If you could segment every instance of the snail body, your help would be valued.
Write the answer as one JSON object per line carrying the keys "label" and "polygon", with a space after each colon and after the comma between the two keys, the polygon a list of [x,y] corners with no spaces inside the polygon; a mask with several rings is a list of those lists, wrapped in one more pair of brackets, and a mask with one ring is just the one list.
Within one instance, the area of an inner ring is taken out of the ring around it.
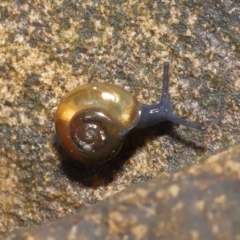
{"label": "snail body", "polygon": [[106,83],[98,83],[84,84],[69,92],[61,101],[57,109],[55,120],[55,127],[58,140],[67,153],[75,159],[88,164],[102,163],[111,159],[118,153],[121,148],[125,136],[132,128],[139,127],[146,127],[166,120],[170,121],[200,130],[204,130],[204,127],[180,118],[173,114],[173,110],[171,104],[168,99],[168,78],[169,64],[165,62],[164,67],[163,87],[162,94],[160,103],[150,105],[142,104],[133,96],[127,91],[117,86]]}

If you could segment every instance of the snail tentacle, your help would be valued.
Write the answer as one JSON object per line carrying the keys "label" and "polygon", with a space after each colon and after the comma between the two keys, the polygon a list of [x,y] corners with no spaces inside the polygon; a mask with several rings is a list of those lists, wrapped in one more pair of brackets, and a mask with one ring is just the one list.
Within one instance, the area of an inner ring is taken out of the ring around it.
{"label": "snail tentacle", "polygon": [[159,103],[150,105],[144,104],[141,105],[141,111],[140,118],[136,126],[137,127],[141,128],[142,127],[147,127],[158,123],[164,121],[170,121],[179,124],[202,131],[206,130],[203,126],[196,124],[181,118],[177,116],[173,113],[173,108],[171,103],[169,100],[168,85],[169,87],[169,75],[168,77],[169,69],[169,63],[165,61],[164,66],[163,83],[161,99]]}

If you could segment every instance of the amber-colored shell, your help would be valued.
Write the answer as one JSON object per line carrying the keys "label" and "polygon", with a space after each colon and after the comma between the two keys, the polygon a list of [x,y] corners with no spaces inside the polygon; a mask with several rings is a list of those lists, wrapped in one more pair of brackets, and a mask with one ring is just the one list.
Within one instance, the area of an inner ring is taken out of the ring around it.
{"label": "amber-colored shell", "polygon": [[122,145],[122,139],[136,124],[139,118],[140,104],[134,96],[120,87],[105,83],[94,83],[80,86],[68,93],[61,101],[56,113],[55,122],[57,136],[60,143],[70,156],[84,163],[101,163],[109,160],[115,156],[119,151]]}

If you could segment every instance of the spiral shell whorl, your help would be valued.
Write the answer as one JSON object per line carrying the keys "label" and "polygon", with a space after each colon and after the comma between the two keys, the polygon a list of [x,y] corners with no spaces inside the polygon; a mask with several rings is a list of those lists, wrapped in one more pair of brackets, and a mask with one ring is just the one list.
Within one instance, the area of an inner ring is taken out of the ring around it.
{"label": "spiral shell whorl", "polygon": [[[102,147],[107,141],[107,134],[106,129],[103,124],[103,118],[100,122],[99,119],[102,116],[100,112],[90,111],[86,111],[84,112],[75,114],[71,120],[69,124],[70,135],[73,141],[77,146],[80,150],[88,152],[95,151],[96,151]],[[111,120],[104,116],[104,123],[109,124],[110,124]]]}

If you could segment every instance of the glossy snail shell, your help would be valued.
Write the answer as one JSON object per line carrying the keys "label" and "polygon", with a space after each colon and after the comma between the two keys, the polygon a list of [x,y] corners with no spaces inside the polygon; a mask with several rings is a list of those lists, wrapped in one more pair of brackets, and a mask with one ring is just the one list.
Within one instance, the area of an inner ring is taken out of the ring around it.
{"label": "glossy snail shell", "polygon": [[82,85],[71,91],[62,99],[57,109],[55,120],[56,131],[59,141],[62,146],[74,159],[78,159],[82,162],[87,163],[101,163],[109,160],[117,154],[121,148],[124,135],[135,126],[138,120],[140,105],[136,98],[120,87],[105,83],[94,83]]}

